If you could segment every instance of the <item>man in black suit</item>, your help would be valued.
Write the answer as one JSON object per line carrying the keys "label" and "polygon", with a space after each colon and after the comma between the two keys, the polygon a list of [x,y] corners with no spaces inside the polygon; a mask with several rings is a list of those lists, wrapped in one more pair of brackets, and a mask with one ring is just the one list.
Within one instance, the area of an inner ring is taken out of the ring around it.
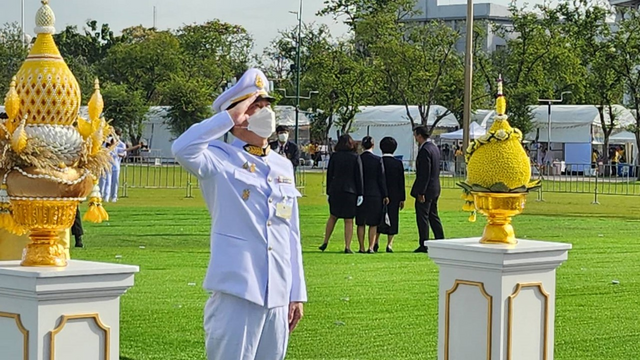
{"label": "man in black suit", "polygon": [[281,155],[287,157],[291,162],[294,168],[294,174],[299,164],[300,154],[299,149],[296,143],[289,141],[289,133],[288,128],[280,124],[276,129],[278,140],[271,142],[270,145],[271,149],[277,152]]}
{"label": "man in black suit", "polygon": [[420,146],[416,160],[416,178],[411,191],[411,196],[416,199],[415,205],[417,222],[419,233],[419,246],[414,252],[427,253],[428,249],[424,242],[429,241],[429,227],[431,227],[435,240],[444,239],[444,234],[442,224],[438,215],[437,204],[441,191],[440,181],[439,177],[440,171],[440,153],[438,148],[429,138],[428,131],[425,126],[419,126],[414,129],[414,137]]}

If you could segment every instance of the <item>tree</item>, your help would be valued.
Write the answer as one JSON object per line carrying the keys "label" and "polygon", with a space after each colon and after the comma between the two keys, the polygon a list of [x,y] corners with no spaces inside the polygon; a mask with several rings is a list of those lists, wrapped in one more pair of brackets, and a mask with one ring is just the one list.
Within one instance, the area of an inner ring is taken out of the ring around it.
{"label": "tree", "polygon": [[[615,61],[613,67],[618,74],[623,78],[624,86],[628,96],[627,104],[633,111],[636,121],[635,125],[630,127],[630,130],[634,132],[636,139],[636,144],[640,143],[640,9],[627,9],[623,14],[623,18],[619,23],[619,27],[613,38],[614,46],[616,53]],[[640,181],[640,172],[638,175]]]}
{"label": "tree", "polygon": [[4,99],[4,95],[8,90],[12,77],[16,75],[25,59],[28,54],[28,49],[24,46],[21,29],[17,23],[11,23],[9,24],[5,24],[0,30],[0,99]]}
{"label": "tree", "polygon": [[[380,17],[373,17],[369,28],[360,23],[361,36],[367,44],[367,48],[375,59],[391,90],[398,95],[413,126],[418,124],[427,126],[433,105],[441,105],[448,109],[437,115],[435,121],[430,127],[430,133],[443,118],[451,114],[452,110],[461,113],[463,106],[461,99],[464,88],[464,71],[462,58],[454,48],[461,35],[441,22],[432,22],[406,27],[398,23],[390,25],[382,32]],[[415,120],[410,111],[410,106],[418,106],[419,118]]]}
{"label": "tree", "polygon": [[574,94],[574,100],[597,106],[604,137],[604,162],[608,161],[609,138],[613,131],[618,125],[617,121],[618,115],[613,106],[622,102],[624,88],[622,78],[612,65],[616,60],[616,53],[609,24],[606,19],[611,15],[609,10],[600,6],[592,4],[589,0],[577,0],[572,3],[567,2],[561,3],[553,10],[561,21],[562,32],[566,38],[574,54],[577,54],[580,61],[579,65],[584,73],[584,94]]}
{"label": "tree", "polygon": [[218,92],[221,88],[231,77],[244,73],[248,68],[254,43],[252,38],[243,27],[219,21],[214,20],[203,24],[186,25],[176,31],[176,35],[182,52],[182,63],[180,73],[182,78],[187,81],[193,80],[199,83],[202,88],[210,93]]}
{"label": "tree", "polygon": [[178,73],[184,60],[177,37],[168,31],[158,32],[148,29],[142,29],[138,27],[123,30],[128,41],[119,43],[108,50],[107,56],[101,64],[99,72],[102,79],[107,79],[110,83],[126,85],[131,91],[141,91],[144,100],[148,105],[162,104],[161,94],[159,90],[163,84],[171,79],[172,75]]}
{"label": "tree", "polygon": [[68,26],[61,32],[53,35],[55,41],[63,57],[78,81],[82,92],[83,102],[87,102],[93,92],[93,83],[98,73],[97,67],[107,54],[108,50],[116,44],[123,41],[123,38],[115,36],[108,24],[103,24],[98,30],[98,23],[94,20],[89,20],[84,29],[84,33],[80,33],[76,26]]}
{"label": "tree", "polygon": [[343,19],[344,24],[350,27],[354,32],[360,22],[370,16],[381,13],[393,13],[398,20],[407,18],[409,16],[416,13],[415,9],[417,0],[325,0],[325,8],[321,9],[317,14],[319,16],[325,16],[330,15],[336,20]]}
{"label": "tree", "polygon": [[561,92],[571,90],[577,97],[584,91],[583,80],[585,75],[579,59],[562,31],[561,20],[557,12],[547,6],[539,5],[535,7],[535,11],[519,8],[512,4],[509,8],[512,14],[513,26],[497,26],[495,32],[507,42],[506,50],[496,52],[492,57],[494,63],[492,67],[479,67],[488,82],[487,86],[495,93],[495,80],[500,73],[505,81],[505,92],[509,101],[508,111],[512,125],[526,134],[532,130],[530,104],[536,104],[538,98],[556,98]]}
{"label": "tree", "polygon": [[96,64],[106,57],[108,50],[116,44],[123,41],[123,37],[116,37],[108,24],[103,24],[98,30],[98,23],[94,20],[88,20],[84,29],[84,33],[78,32],[77,26],[67,26],[64,30],[57,34],[53,35],[55,41],[63,57],[80,57],[90,64]]}
{"label": "tree", "polygon": [[374,90],[374,82],[375,70],[368,60],[359,55],[352,41],[339,41],[335,43],[324,42],[318,43],[310,50],[312,55],[309,61],[309,68],[303,79],[307,87],[317,90],[319,95],[313,98],[314,108],[323,112],[330,123],[340,128],[341,133],[348,133],[351,129],[351,125],[356,115],[360,110],[360,106],[365,105],[370,98]]}
{"label": "tree", "polygon": [[[296,64],[298,33],[298,26],[281,31],[276,39],[264,50],[262,60],[265,66],[265,70],[270,77],[280,80],[282,88],[292,89],[296,73]],[[309,62],[314,54],[310,53],[315,44],[330,41],[331,37],[330,29],[325,25],[318,25],[314,23],[308,24],[303,23],[300,38],[300,67],[301,73],[306,73],[309,67]],[[283,82],[283,80],[290,80],[290,82]]]}
{"label": "tree", "polygon": [[105,104],[104,111],[104,115],[107,121],[111,121],[112,126],[122,129],[129,137],[132,144],[139,144],[144,127],[144,122],[146,118],[149,108],[144,97],[144,93],[140,90],[134,90],[123,84],[106,84],[101,91],[103,95]]}
{"label": "tree", "polygon": [[201,78],[187,80],[179,77],[175,77],[165,85],[162,90],[164,99],[167,104],[171,104],[166,115],[166,122],[172,134],[176,136],[180,135],[192,125],[205,119],[211,116],[212,113],[210,105],[212,98]]}
{"label": "tree", "polygon": [[[352,37],[338,41],[331,37],[329,30],[325,25],[304,25],[300,43],[301,61],[301,91],[303,95],[314,92],[310,99],[302,99],[301,108],[311,108],[315,111],[312,123],[312,134],[317,139],[326,139],[331,126],[336,125],[342,133],[348,133],[359,108],[369,100],[374,90],[373,83],[374,70],[370,59],[361,55]],[[276,81],[277,87],[283,88],[291,95],[296,73],[295,65],[297,46],[297,28],[282,31],[264,54],[265,63],[270,64],[267,71]],[[283,104],[291,103],[291,99],[282,99]]]}

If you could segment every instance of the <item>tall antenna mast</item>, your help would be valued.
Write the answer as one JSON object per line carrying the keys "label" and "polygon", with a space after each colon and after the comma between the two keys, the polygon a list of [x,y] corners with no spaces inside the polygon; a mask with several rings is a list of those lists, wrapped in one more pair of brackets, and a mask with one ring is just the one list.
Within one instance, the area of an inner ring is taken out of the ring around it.
{"label": "tall antenna mast", "polygon": [[153,28],[155,29],[157,26],[157,10],[156,6],[153,6]]}

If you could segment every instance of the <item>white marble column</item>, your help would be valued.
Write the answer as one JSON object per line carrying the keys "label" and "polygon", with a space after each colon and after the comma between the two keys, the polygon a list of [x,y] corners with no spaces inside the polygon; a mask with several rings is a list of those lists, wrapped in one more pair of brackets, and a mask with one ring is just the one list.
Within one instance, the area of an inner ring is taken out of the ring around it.
{"label": "white marble column", "polygon": [[137,266],[71,260],[66,268],[40,267],[21,267],[18,261],[0,262],[0,351],[2,360],[119,360],[120,310],[120,297],[134,284],[134,274],[139,271]]}
{"label": "white marble column", "polygon": [[552,360],[554,352],[554,328],[556,281],[556,268],[567,260],[570,244],[526,240],[518,240],[517,246],[479,244],[479,238],[428,241],[429,255],[440,268],[439,283],[439,327],[438,360]]}

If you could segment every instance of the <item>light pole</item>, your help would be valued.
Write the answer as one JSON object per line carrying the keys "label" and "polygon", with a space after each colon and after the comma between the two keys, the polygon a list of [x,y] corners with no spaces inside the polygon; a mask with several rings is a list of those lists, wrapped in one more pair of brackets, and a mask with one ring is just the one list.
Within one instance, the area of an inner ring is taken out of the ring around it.
{"label": "light pole", "polygon": [[463,126],[463,148],[465,152],[470,142],[470,128],[472,93],[473,69],[473,19],[474,15],[473,0],[467,0],[467,24],[466,39],[465,62],[465,78],[464,101]]}
{"label": "light pole", "polygon": [[276,89],[284,93],[283,98],[288,99],[296,99],[297,104],[295,110],[295,143],[298,144],[299,122],[299,103],[300,99],[311,100],[311,96],[320,92],[316,91],[309,91],[309,95],[305,97],[301,96],[300,94],[299,83],[296,90],[296,96],[286,96],[286,89],[282,88]]}
{"label": "light pole", "polygon": [[571,94],[571,91],[566,91],[561,93],[561,95],[560,99],[538,99],[538,102],[543,103],[547,103],[548,107],[548,124],[547,151],[551,151],[551,145],[550,147],[551,141],[551,105],[554,103],[560,103],[564,101],[564,95],[569,94]]}
{"label": "light pole", "polygon": [[298,29],[296,51],[296,94],[295,117],[295,143],[298,144],[299,132],[299,118],[300,96],[300,75],[301,71],[300,66],[300,59],[301,37],[302,16],[303,4],[303,0],[299,0],[299,12],[289,12],[297,15],[298,25]]}
{"label": "light pole", "polygon": [[23,46],[26,46],[25,31],[25,1],[23,0],[21,0],[21,30],[22,42]]}

